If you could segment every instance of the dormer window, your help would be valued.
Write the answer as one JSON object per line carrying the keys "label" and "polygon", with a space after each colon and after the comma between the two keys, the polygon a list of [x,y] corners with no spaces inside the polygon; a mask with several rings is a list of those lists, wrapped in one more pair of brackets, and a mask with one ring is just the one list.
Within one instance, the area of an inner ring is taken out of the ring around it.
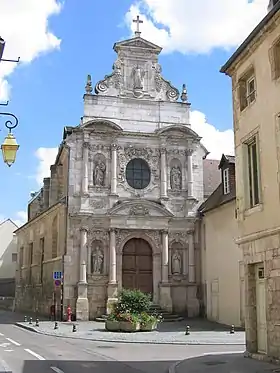
{"label": "dormer window", "polygon": [[227,193],[228,195],[230,191],[229,178],[229,168],[227,168],[223,170],[223,192],[226,196]]}

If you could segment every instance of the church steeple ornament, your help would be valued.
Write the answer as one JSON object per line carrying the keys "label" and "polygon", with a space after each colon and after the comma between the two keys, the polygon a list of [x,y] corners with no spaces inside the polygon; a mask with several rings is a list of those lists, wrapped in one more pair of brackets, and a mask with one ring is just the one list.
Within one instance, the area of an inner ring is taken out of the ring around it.
{"label": "church steeple ornament", "polygon": [[140,37],[141,34],[140,29],[140,24],[143,24],[143,20],[140,20],[139,14],[138,16],[137,14],[136,20],[132,20],[134,21],[132,22],[137,24],[137,27],[135,33],[135,37]]}
{"label": "church steeple ornament", "polygon": [[86,94],[91,94],[93,89],[92,86],[91,75],[88,75],[87,78],[87,82],[85,88]]}
{"label": "church steeple ornament", "polygon": [[187,102],[188,98],[187,93],[186,84],[183,84],[182,90],[181,97],[182,102]]}

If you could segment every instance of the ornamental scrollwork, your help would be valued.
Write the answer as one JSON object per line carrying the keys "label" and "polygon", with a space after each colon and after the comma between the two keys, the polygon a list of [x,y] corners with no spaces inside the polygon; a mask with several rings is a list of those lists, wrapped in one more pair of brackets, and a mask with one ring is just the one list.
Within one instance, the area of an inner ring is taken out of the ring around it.
{"label": "ornamental scrollwork", "polygon": [[129,212],[129,215],[134,216],[148,216],[150,215],[149,210],[149,209],[141,205],[136,205],[132,207]]}
{"label": "ornamental scrollwork", "polygon": [[185,232],[170,232],[169,235],[169,243],[175,242],[188,243],[188,233],[184,231]]}
{"label": "ornamental scrollwork", "polygon": [[109,232],[106,230],[97,230],[94,228],[89,230],[90,238],[91,241],[100,241],[104,243],[105,244],[109,242]]}

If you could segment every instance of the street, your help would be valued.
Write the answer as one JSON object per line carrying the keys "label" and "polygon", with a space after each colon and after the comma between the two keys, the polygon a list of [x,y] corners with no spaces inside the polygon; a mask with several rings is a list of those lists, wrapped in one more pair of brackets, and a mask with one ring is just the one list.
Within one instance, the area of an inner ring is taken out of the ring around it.
{"label": "street", "polygon": [[46,336],[38,334],[17,327],[13,324],[17,319],[17,315],[7,312],[0,311],[0,373],[4,372],[21,373],[78,373],[87,373],[92,372],[105,373],[135,373],[139,372],[152,373],[160,373],[167,372],[170,367],[176,362],[191,357],[201,356],[210,353],[242,351],[242,346],[217,346],[206,345],[202,346],[160,345],[98,342],[94,342],[87,340],[83,340]]}

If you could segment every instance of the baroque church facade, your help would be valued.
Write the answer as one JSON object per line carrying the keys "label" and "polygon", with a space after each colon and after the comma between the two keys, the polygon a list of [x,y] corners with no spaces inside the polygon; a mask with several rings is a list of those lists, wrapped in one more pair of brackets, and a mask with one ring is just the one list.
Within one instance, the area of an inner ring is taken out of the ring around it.
{"label": "baroque church facade", "polygon": [[[16,232],[18,239],[19,264],[17,274],[16,307],[23,309],[24,305],[35,300],[37,311],[47,313],[54,300],[65,308],[69,303],[78,320],[92,319],[109,311],[111,303],[115,301],[118,291],[123,288],[137,288],[152,295],[153,302],[166,310],[186,314],[190,317],[198,316],[200,310],[199,293],[200,271],[199,234],[197,227],[197,209],[204,199],[203,176],[203,161],[208,153],[200,141],[200,137],[192,130],[190,120],[190,107],[185,86],[181,92],[163,77],[158,58],[162,48],[144,39],[136,32],[134,38],[115,43],[114,50],[117,54],[112,73],[92,87],[91,77],[88,76],[84,98],[84,114],[79,125],[75,127],[65,127],[55,164],[51,166],[51,178],[44,178],[44,185],[40,192],[34,195],[28,206],[28,222]],[[52,271],[61,271],[63,275],[63,287],[54,287]]]}

